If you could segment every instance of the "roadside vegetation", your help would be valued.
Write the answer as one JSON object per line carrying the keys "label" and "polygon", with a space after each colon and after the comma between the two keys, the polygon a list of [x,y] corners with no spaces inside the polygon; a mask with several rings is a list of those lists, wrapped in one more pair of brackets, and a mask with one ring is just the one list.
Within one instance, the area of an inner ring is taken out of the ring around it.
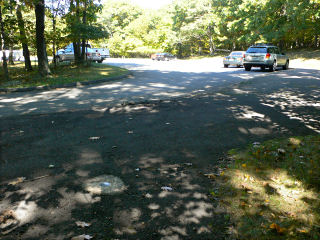
{"label": "roadside vegetation", "polygon": [[219,199],[218,209],[223,209],[233,225],[229,231],[239,239],[320,239],[320,135],[315,136],[295,137],[284,139],[279,139],[267,141],[263,143],[253,143],[244,150],[231,150],[229,153],[233,161],[229,167],[216,178],[217,190],[211,191],[211,195]]}
{"label": "roadside vegetation", "polygon": [[[245,50],[251,45],[258,42],[273,43],[285,51],[301,49],[319,49],[320,43],[319,13],[320,9],[320,0],[307,1],[303,0],[286,1],[274,0],[255,1],[249,0],[234,1],[214,0],[174,0],[167,6],[158,10],[144,9],[139,7],[128,0],[115,1],[110,0],[102,2],[85,0],[67,1],[60,0],[56,1],[42,0],[32,1],[4,0],[0,6],[0,50],[8,50],[1,53],[2,63],[2,73],[0,81],[11,81],[15,74],[9,66],[13,64],[14,58],[13,50],[23,49],[23,53],[26,71],[32,71],[30,56],[37,56],[38,62],[37,72],[45,79],[54,71],[53,66],[49,64],[48,59],[50,55],[55,59],[56,52],[72,43],[75,63],[80,67],[86,60],[85,46],[89,41],[96,47],[108,47],[112,57],[148,57],[155,52],[169,52],[180,58],[214,55],[224,53],[219,51]],[[296,57],[305,57],[302,54]]]}
{"label": "roadside vegetation", "polygon": [[127,1],[117,1],[111,0],[106,3],[98,18],[102,25],[107,26],[111,36],[107,41],[111,53],[115,56],[141,57],[148,56],[152,53],[164,51],[169,52],[180,58],[201,55],[212,55],[218,50],[245,50],[251,45],[258,42],[272,43],[286,51],[290,49],[313,48],[319,49],[320,41],[319,32],[320,2],[316,0],[309,1],[301,0],[286,1],[274,0],[264,0],[260,1],[244,0],[236,1],[214,0],[176,0],[164,8],[157,11],[142,9]]}
{"label": "roadside vegetation", "polygon": [[[63,63],[51,68],[51,75],[44,77],[38,74],[37,68],[35,66],[33,71],[25,72],[23,63],[19,63],[17,64],[8,66],[11,73],[11,81],[4,81],[0,83],[0,88],[18,88],[38,86],[49,86],[60,85],[77,82],[97,80],[107,79],[113,77],[119,76],[128,73],[128,70],[121,68],[104,64],[90,63],[86,66],[82,65],[81,66],[74,64]],[[0,76],[2,73],[0,69]]]}

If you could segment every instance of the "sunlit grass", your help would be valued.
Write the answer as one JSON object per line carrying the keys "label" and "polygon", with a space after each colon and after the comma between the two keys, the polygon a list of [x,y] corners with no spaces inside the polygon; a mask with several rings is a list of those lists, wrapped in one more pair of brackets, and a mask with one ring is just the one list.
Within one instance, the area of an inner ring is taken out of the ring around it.
{"label": "sunlit grass", "polygon": [[298,137],[293,138],[268,141],[261,144],[252,144],[245,151],[233,150],[229,153],[235,160],[231,167],[220,177],[217,180],[219,188],[219,207],[224,209],[230,215],[235,227],[234,234],[240,239],[320,239],[320,135],[316,136]]}
{"label": "sunlit grass", "polygon": [[320,50],[318,49],[311,50],[309,49],[305,49],[301,50],[290,50],[287,52],[286,53],[289,57],[291,59],[299,59],[306,60],[315,59],[320,60]]}
{"label": "sunlit grass", "polygon": [[[26,72],[24,69],[24,63],[17,63],[14,65],[9,65],[9,69],[10,81],[8,82],[0,81],[0,88],[16,88],[38,86],[45,86],[65,84],[69,83],[85,81],[98,80],[110,77],[115,77],[129,72],[125,69],[121,68],[104,64],[92,63],[88,65],[84,65],[80,66],[67,64],[60,64],[56,67],[51,66],[52,73],[49,77],[43,78],[38,74],[36,66],[33,66],[34,70],[31,72]],[[0,71],[0,78],[4,80],[2,69]]]}

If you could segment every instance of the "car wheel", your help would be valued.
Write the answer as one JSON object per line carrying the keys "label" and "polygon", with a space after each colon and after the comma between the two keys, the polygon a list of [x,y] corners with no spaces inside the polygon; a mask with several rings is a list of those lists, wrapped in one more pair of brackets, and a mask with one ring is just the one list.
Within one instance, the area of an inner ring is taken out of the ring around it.
{"label": "car wheel", "polygon": [[229,65],[228,64],[224,64],[224,68],[228,68]]}
{"label": "car wheel", "polygon": [[242,66],[240,65],[235,66],[238,68],[239,68]]}
{"label": "car wheel", "polygon": [[101,63],[104,62],[102,61],[104,60],[100,60],[96,62]]}
{"label": "car wheel", "polygon": [[265,66],[261,66],[261,70],[264,71],[265,70]]}
{"label": "car wheel", "polygon": [[275,60],[273,64],[274,65],[269,66],[269,71],[272,72],[276,70],[277,66],[277,64]]}
{"label": "car wheel", "polygon": [[283,66],[283,70],[287,70],[289,67],[289,60],[287,60],[285,65]]}
{"label": "car wheel", "polygon": [[243,66],[245,67],[245,71],[250,71],[252,67],[250,66]]}

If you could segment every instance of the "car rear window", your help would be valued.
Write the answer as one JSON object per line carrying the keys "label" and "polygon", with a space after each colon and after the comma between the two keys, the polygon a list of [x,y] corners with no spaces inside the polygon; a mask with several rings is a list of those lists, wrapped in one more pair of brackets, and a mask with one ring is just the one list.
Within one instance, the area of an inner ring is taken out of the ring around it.
{"label": "car rear window", "polygon": [[240,52],[235,52],[231,53],[231,56],[242,56],[242,53]]}
{"label": "car rear window", "polygon": [[245,52],[248,53],[267,53],[267,48],[263,47],[251,47]]}

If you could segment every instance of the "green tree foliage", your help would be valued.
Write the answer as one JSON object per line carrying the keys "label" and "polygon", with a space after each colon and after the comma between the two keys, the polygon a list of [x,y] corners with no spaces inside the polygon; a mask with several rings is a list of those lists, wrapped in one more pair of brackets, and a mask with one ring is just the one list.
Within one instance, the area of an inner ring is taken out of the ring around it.
{"label": "green tree foliage", "polygon": [[116,55],[126,56],[143,55],[158,51],[169,51],[181,57],[197,54],[204,54],[213,53],[215,49],[245,49],[250,45],[257,42],[266,42],[276,44],[283,48],[319,47],[320,23],[320,0],[263,0],[259,1],[247,0],[174,0],[170,6],[155,12],[139,8],[126,1],[108,1],[101,15],[102,21],[110,33],[108,44],[112,53]]}

